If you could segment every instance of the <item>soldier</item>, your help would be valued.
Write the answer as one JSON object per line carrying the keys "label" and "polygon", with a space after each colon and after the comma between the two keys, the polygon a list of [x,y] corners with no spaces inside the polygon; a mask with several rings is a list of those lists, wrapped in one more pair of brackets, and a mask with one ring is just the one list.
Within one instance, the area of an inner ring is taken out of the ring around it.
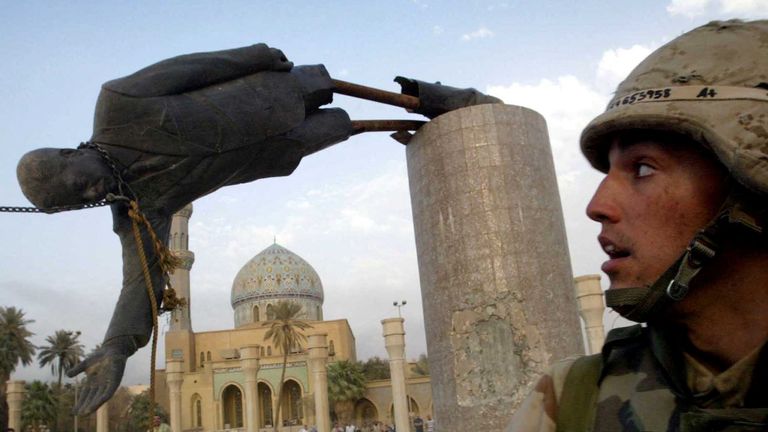
{"label": "soldier", "polygon": [[587,126],[581,137],[581,149],[594,168],[606,174],[587,208],[588,216],[603,226],[598,240],[609,259],[601,267],[611,280],[606,303],[628,319],[645,324],[610,331],[601,354],[558,362],[539,382],[514,415],[508,431],[681,431],[768,430],[768,413],[768,244],[764,236],[768,182],[768,21],[731,21],[709,23],[681,36],[652,53],[619,86],[606,111]]}

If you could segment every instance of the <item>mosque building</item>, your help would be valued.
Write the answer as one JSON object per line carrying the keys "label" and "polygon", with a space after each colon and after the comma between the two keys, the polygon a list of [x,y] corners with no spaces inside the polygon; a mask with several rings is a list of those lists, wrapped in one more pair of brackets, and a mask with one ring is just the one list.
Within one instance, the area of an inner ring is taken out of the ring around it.
{"label": "mosque building", "polygon": [[[302,306],[301,318],[313,327],[304,331],[306,335],[325,334],[327,358],[320,367],[322,371],[313,370],[307,346],[297,346],[288,354],[278,431],[298,431],[301,426],[317,424],[314,393],[318,390],[313,374],[324,373],[325,364],[345,360],[356,361],[355,336],[346,319],[323,320],[324,291],[320,277],[309,263],[293,252],[275,242],[249,260],[237,274],[232,285],[231,302],[234,313],[234,329],[193,332],[189,303],[194,300],[190,293],[189,275],[195,256],[188,248],[188,222],[193,209],[190,204],[174,216],[169,244],[184,265],[172,275],[171,283],[178,296],[187,299],[186,305],[172,312],[170,328],[165,337],[166,370],[156,370],[156,400],[169,413],[181,431],[241,431],[272,430],[272,418],[275,411],[284,353],[263,336],[269,330],[265,323],[274,318],[273,307],[278,301],[292,301]],[[392,385],[388,379],[368,382],[365,396],[354,403],[352,420],[359,427],[378,421],[390,424],[394,423]],[[407,375],[406,381],[408,410],[411,416],[431,414],[432,398],[429,377]]]}

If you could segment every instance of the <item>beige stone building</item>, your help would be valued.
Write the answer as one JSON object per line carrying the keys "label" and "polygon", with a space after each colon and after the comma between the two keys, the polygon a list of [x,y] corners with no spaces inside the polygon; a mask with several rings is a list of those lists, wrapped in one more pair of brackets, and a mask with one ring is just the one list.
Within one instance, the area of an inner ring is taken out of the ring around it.
{"label": "beige stone building", "polygon": [[[238,273],[232,285],[231,303],[234,313],[234,329],[194,332],[188,305],[172,313],[170,330],[165,335],[166,370],[156,372],[157,400],[171,415],[171,425],[174,431],[243,431],[272,430],[272,416],[276,408],[283,353],[264,338],[265,322],[272,318],[272,305],[281,300],[294,301],[302,306],[303,319],[313,326],[305,334],[326,334],[328,363],[344,360],[356,361],[355,337],[346,319],[323,320],[323,287],[317,272],[304,259],[275,242],[254,256]],[[278,430],[297,431],[303,425],[316,425],[319,419],[315,409],[313,381],[306,346],[298,347],[289,354]],[[360,427],[375,421],[394,423],[392,388],[389,380],[369,382],[365,397],[354,404],[354,421]],[[184,266],[175,272],[171,281],[179,296],[194,301],[190,294],[189,275],[195,256],[188,248],[188,222],[193,209],[189,206],[174,216],[170,244],[172,249],[183,258]],[[431,414],[432,400],[429,377],[414,377],[407,374],[408,408],[411,416]]]}

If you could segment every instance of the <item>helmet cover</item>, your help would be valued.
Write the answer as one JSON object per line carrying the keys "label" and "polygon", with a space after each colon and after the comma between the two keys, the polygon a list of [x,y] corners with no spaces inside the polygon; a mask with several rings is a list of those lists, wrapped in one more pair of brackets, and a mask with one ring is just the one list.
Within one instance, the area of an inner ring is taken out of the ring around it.
{"label": "helmet cover", "polygon": [[768,194],[768,20],[745,22],[737,20],[711,22],[680,36],[655,51],[636,67],[618,87],[606,111],[587,125],[581,136],[581,149],[594,168],[604,172],[608,169],[607,152],[610,138],[614,133],[635,129],[653,130],[681,134],[709,148],[736,180],[748,189],[761,194]]}

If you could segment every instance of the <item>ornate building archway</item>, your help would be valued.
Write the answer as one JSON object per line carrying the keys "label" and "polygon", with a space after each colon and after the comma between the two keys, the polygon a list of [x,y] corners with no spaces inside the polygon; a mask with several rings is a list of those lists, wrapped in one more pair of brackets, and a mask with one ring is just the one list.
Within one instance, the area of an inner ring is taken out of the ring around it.
{"label": "ornate building archway", "polygon": [[222,423],[223,428],[238,428],[243,427],[243,402],[242,391],[237,385],[229,384],[224,389],[222,392]]}
{"label": "ornate building archway", "polygon": [[299,425],[304,423],[304,417],[302,395],[302,389],[299,383],[291,379],[287,379],[283,385],[283,404],[281,408],[281,415],[284,425]]}

